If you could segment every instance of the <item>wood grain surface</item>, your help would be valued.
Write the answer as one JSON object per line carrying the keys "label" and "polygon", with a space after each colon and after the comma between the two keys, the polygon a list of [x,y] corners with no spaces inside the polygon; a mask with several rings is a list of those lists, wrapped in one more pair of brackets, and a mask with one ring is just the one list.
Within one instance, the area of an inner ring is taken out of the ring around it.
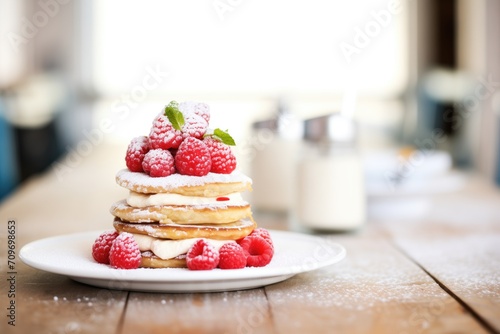
{"label": "wood grain surface", "polygon": [[[452,193],[403,198],[370,199],[369,219],[365,227],[355,232],[320,235],[347,247],[347,257],[342,262],[319,270],[297,275],[283,282],[252,290],[213,293],[177,294],[132,292],[97,288],[75,282],[65,277],[32,269],[16,258],[15,281],[16,327],[8,324],[10,277],[7,265],[7,221],[16,220],[16,251],[29,242],[49,236],[100,229],[111,229],[110,205],[127,194],[114,183],[114,173],[122,166],[122,148],[101,147],[61,178],[53,172],[32,179],[0,205],[0,262],[1,276],[0,285],[1,333],[232,333],[500,333],[500,195],[498,190],[479,178],[467,177],[467,188]],[[256,213],[255,217],[260,226],[283,230],[294,229],[283,216]]]}

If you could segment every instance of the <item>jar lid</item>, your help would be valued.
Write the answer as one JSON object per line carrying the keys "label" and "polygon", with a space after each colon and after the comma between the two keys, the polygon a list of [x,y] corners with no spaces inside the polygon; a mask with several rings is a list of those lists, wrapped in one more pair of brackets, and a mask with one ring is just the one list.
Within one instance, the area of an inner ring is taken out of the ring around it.
{"label": "jar lid", "polygon": [[340,113],[333,113],[330,114],[305,120],[304,123],[304,139],[308,141],[320,143],[343,143],[347,144],[355,142],[356,128],[354,121],[350,118],[345,116]]}
{"label": "jar lid", "polygon": [[258,130],[267,129],[271,130],[275,133],[278,127],[277,124],[277,119],[269,119],[267,120],[257,121],[253,123],[252,122],[252,127],[254,130]]}
{"label": "jar lid", "polygon": [[253,122],[252,125],[253,130],[257,131],[264,130],[270,131],[279,137],[285,139],[293,140],[302,138],[303,134],[303,125],[301,120],[298,120],[296,116],[290,111],[286,102],[282,98],[278,102],[276,112],[272,118],[264,120]]}

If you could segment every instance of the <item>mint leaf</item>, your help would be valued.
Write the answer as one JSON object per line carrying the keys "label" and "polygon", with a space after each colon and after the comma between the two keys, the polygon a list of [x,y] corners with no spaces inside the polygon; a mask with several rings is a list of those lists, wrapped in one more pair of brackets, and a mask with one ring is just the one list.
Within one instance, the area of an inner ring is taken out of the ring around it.
{"label": "mint leaf", "polygon": [[224,131],[218,128],[216,129],[215,129],[212,136],[219,140],[226,145],[235,146],[236,144],[234,140],[229,134],[227,131],[228,130]]}
{"label": "mint leaf", "polygon": [[182,113],[179,109],[179,103],[175,101],[171,101],[165,108],[164,115],[168,118],[174,129],[178,130],[180,131],[185,123],[183,114]]}

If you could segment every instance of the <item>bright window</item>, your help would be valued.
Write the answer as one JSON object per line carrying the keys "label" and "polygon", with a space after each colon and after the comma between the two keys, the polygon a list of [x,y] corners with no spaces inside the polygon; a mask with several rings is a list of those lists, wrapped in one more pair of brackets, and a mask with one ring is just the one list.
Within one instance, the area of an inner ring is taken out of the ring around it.
{"label": "bright window", "polygon": [[[142,79],[146,67],[156,67],[169,72],[168,82],[156,94],[237,94],[261,96],[278,96],[282,94],[314,95],[343,94],[347,82],[354,82],[360,94],[379,97],[393,97],[404,91],[407,80],[407,10],[404,6],[404,1],[384,0],[335,1],[329,0],[297,1],[278,0],[270,1],[218,0],[186,1],[153,1],[109,0],[93,2],[92,35],[93,39],[92,62],[93,84],[98,91],[107,95],[128,91]],[[350,54],[351,62],[345,56]]]}
{"label": "bright window", "polygon": [[23,54],[21,49],[17,43],[13,40],[20,29],[21,25],[20,20],[17,18],[22,15],[23,5],[21,1],[0,1],[0,88],[7,87],[16,83],[20,78],[22,74],[22,61]]}

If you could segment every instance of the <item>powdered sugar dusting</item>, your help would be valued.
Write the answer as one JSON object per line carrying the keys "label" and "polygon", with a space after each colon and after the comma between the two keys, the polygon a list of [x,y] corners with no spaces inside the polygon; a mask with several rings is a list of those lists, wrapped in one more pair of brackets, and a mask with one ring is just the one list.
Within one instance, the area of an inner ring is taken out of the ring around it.
{"label": "powdered sugar dusting", "polygon": [[202,103],[193,101],[187,101],[185,102],[181,102],[179,105],[179,109],[185,116],[189,116],[196,115],[202,117],[208,124],[210,117],[210,111],[209,107],[206,103]]}
{"label": "powdered sugar dusting", "polygon": [[139,151],[143,149],[144,147],[148,147],[149,145],[149,141],[148,137],[144,136],[139,136],[133,138],[130,143],[128,149],[134,151]]}
{"label": "powdered sugar dusting", "polygon": [[147,192],[147,188],[153,187],[157,188],[159,187],[167,190],[172,190],[176,188],[183,187],[200,186],[212,183],[237,183],[250,184],[252,183],[251,179],[240,171],[235,171],[230,174],[209,173],[203,177],[184,175],[176,173],[165,177],[151,177],[146,174],[138,172],[132,172],[127,169],[122,169],[116,174],[117,182],[120,186],[127,188],[131,187],[137,187],[137,190],[141,192]]}
{"label": "powdered sugar dusting", "polygon": [[480,296],[500,302],[500,270],[500,235],[474,235],[458,236],[445,239],[441,237],[435,239],[431,238],[421,239],[397,239],[397,243],[413,258],[453,291],[463,296]]}
{"label": "powdered sugar dusting", "polygon": [[[376,308],[385,304],[396,303],[411,303],[422,299],[423,294],[431,296],[437,300],[444,300],[449,297],[433,280],[412,263],[406,259],[387,244],[363,239],[356,240],[350,239],[343,242],[347,249],[348,257],[335,267],[328,267],[310,274],[305,274],[294,277],[280,286],[271,286],[265,289],[274,308],[287,307],[291,301],[299,301],[302,308],[311,310],[337,308],[345,310],[356,311]],[[317,251],[313,253],[326,257],[328,254],[323,255],[324,251]],[[318,243],[319,248],[322,243]]]}

